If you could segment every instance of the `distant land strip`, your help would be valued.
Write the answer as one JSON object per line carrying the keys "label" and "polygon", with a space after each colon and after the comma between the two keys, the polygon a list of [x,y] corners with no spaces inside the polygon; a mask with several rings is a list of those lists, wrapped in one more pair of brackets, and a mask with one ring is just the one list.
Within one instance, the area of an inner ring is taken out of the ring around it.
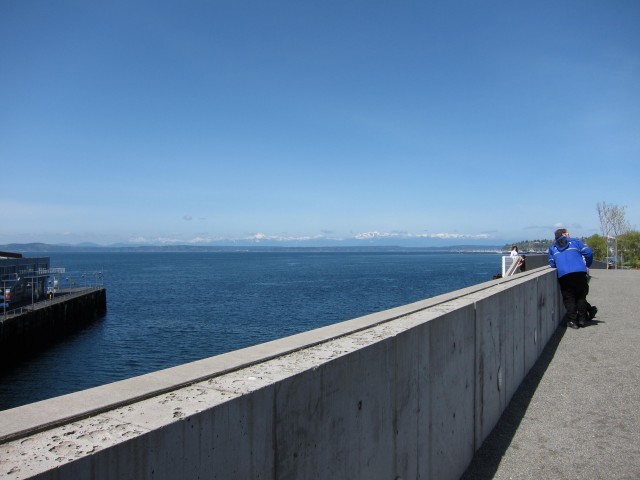
{"label": "distant land strip", "polygon": [[166,245],[110,245],[106,246],[96,245],[75,245],[36,243],[30,243],[20,244],[14,243],[12,244],[0,245],[0,251],[24,253],[61,253],[84,252],[423,252],[446,253],[500,253],[504,251],[504,246],[470,245],[442,246],[428,246],[420,247],[389,245],[363,246],[313,246],[235,245],[182,245],[178,244]]}

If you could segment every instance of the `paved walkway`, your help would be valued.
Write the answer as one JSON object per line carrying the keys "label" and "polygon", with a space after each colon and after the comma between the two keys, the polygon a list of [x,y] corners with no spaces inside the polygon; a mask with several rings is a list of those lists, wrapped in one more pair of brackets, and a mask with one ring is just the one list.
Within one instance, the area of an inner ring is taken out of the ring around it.
{"label": "paved walkway", "polygon": [[589,299],[599,310],[594,322],[579,330],[559,328],[540,358],[516,393],[495,429],[477,452],[463,479],[581,479],[640,479],[640,271],[618,270],[592,270]]}

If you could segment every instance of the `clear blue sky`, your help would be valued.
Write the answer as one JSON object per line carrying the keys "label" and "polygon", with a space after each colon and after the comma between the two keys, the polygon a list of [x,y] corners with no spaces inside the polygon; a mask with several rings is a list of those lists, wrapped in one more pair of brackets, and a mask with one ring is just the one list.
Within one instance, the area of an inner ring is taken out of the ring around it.
{"label": "clear blue sky", "polygon": [[490,243],[549,237],[560,224],[579,237],[599,232],[596,204],[601,201],[625,207],[631,227],[640,228],[640,6],[638,0],[496,1],[138,1],[2,0],[0,10],[0,244],[15,242],[79,243],[150,242],[206,243],[247,238],[338,238],[354,244],[356,236],[386,236],[399,245],[405,238],[445,244]]}

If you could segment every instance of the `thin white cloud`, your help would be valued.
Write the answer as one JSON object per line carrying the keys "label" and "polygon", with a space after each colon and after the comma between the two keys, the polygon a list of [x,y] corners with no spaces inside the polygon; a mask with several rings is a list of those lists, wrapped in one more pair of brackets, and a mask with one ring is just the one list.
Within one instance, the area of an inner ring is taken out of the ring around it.
{"label": "thin white cloud", "polygon": [[[132,245],[197,245],[204,246],[216,244],[220,245],[241,243],[246,244],[313,244],[319,242],[325,242],[341,244],[352,242],[360,243],[365,241],[374,242],[397,241],[401,244],[405,241],[418,241],[439,240],[445,241],[470,240],[488,240],[496,237],[487,233],[452,233],[448,232],[428,233],[414,233],[402,231],[371,231],[343,236],[339,236],[329,232],[325,232],[315,235],[301,235],[281,234],[277,235],[261,232],[253,233],[242,236],[219,236],[202,233],[191,236],[177,234],[167,235],[131,235],[126,242]],[[96,241],[105,245],[118,240],[102,237]],[[76,238],[81,239],[76,235],[71,235],[64,243],[73,243]],[[56,236],[60,239],[60,233]],[[55,242],[60,241],[56,238]]]}
{"label": "thin white cloud", "polygon": [[194,244],[203,244],[210,243],[217,240],[217,238],[208,237],[204,236],[197,236],[187,241],[187,243]]}
{"label": "thin white cloud", "polygon": [[296,241],[308,241],[322,239],[327,238],[321,235],[315,236],[307,236],[309,235],[301,236],[277,235],[269,235],[262,233],[256,233],[245,239],[245,240],[266,241],[289,241],[287,242]]}
{"label": "thin white cloud", "polygon": [[398,239],[481,239],[486,239],[491,238],[491,235],[487,233],[471,234],[449,233],[427,233],[415,234],[403,232],[402,233],[394,232],[382,232],[374,231],[372,232],[366,232],[357,234],[354,238],[362,240],[363,239],[400,238]]}
{"label": "thin white cloud", "polygon": [[139,243],[141,244],[148,243],[148,241],[145,237],[141,236],[135,236],[137,237],[130,238],[129,241],[131,243]]}

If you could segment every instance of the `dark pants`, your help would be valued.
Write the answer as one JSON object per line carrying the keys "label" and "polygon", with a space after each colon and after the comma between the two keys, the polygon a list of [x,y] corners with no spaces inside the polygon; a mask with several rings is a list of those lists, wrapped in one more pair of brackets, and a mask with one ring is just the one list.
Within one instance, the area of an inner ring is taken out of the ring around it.
{"label": "dark pants", "polygon": [[564,305],[567,312],[567,320],[580,323],[586,321],[587,317],[587,311],[589,306],[586,299],[589,291],[589,286],[586,272],[575,272],[563,276],[559,278],[560,287]]}

